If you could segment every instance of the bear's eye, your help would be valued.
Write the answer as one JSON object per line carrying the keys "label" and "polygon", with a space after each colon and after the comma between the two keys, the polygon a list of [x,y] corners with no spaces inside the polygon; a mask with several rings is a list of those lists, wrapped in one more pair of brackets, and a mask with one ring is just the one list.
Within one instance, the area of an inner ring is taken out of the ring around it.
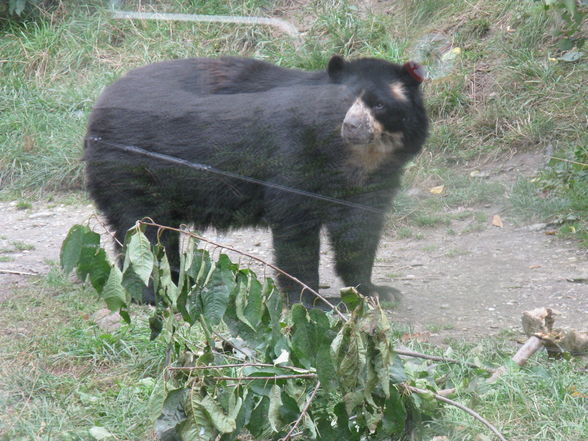
{"label": "bear's eye", "polygon": [[384,104],[380,102],[378,102],[372,106],[372,109],[378,111],[380,111],[384,109]]}

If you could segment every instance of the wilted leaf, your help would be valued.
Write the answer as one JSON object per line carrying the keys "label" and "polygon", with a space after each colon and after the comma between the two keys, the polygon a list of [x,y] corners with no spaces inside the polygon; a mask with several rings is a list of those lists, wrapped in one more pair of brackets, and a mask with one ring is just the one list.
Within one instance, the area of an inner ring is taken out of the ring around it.
{"label": "wilted leaf", "polygon": [[578,60],[584,56],[583,52],[579,51],[569,50],[571,51],[568,51],[558,58],[558,60],[566,62],[574,62]]}
{"label": "wilted leaf", "polygon": [[235,430],[236,426],[235,419],[225,414],[221,406],[208,395],[200,400],[193,396],[191,401],[193,408],[200,406],[204,409],[207,415],[214,426],[220,433],[230,433]]}
{"label": "wilted leaf", "polygon": [[492,225],[498,227],[503,228],[504,225],[503,224],[501,217],[498,215],[494,215],[492,218]]}
{"label": "wilted leaf", "polygon": [[290,355],[288,351],[284,349],[282,349],[280,354],[277,358],[273,360],[274,365],[278,365],[282,363],[286,363],[289,362],[290,358]]}
{"label": "wilted leaf", "polygon": [[273,385],[270,392],[269,396],[269,400],[268,419],[271,427],[274,432],[278,432],[280,427],[280,415],[279,410],[282,405],[281,392],[281,388],[277,385]]}
{"label": "wilted leaf", "polygon": [[444,191],[444,185],[439,185],[441,186],[436,186],[431,188],[430,191],[430,193],[435,194],[442,194]]}

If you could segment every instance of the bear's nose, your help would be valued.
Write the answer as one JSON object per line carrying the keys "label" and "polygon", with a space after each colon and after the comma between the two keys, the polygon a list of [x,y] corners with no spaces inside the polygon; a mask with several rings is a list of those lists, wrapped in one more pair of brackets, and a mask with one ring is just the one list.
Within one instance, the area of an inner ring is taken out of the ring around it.
{"label": "bear's nose", "polygon": [[345,121],[344,121],[343,125],[346,130],[352,130],[357,129],[360,127],[361,123],[359,120],[347,120]]}

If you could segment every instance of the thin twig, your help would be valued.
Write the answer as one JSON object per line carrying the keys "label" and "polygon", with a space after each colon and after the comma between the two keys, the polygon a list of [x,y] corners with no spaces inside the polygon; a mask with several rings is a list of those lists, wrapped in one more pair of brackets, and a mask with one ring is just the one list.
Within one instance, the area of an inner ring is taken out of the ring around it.
{"label": "thin twig", "polygon": [[287,441],[291,439],[292,435],[297,428],[305,414],[307,413],[308,409],[314,398],[317,392],[320,387],[320,381],[317,381],[315,388],[308,399],[299,416],[292,427],[286,435],[278,441]]}
{"label": "thin twig", "polygon": [[588,164],[571,160],[566,159],[557,157],[551,156],[551,159],[571,163],[577,165],[583,166],[584,167],[588,167]]}
{"label": "thin twig", "polygon": [[289,278],[297,283],[302,287],[302,291],[307,290],[327,305],[345,322],[347,322],[347,318],[330,302],[316,291],[295,277],[276,266],[258,257],[232,247],[218,243],[192,232],[172,227],[160,225],[154,222],[147,222],[142,220],[137,222],[139,224],[154,227],[165,230],[173,231],[182,234],[186,234],[199,240],[206,242],[219,248],[231,251],[250,258],[259,262],[271,268],[275,271]]}
{"label": "thin twig", "polygon": [[421,394],[432,394],[437,400],[454,406],[467,413],[485,425],[502,441],[507,441],[501,433],[487,420],[473,410],[453,400],[447,398],[443,396],[432,392],[432,391],[421,389],[408,385],[404,385],[404,387],[413,392]]}
{"label": "thin twig", "polygon": [[408,350],[394,349],[394,352],[398,354],[410,357],[421,358],[429,360],[436,361],[451,363],[464,365],[472,368],[483,369],[493,374],[496,370],[495,369],[487,368],[482,367],[473,363],[465,362],[459,360],[438,356],[430,355]]}
{"label": "thin twig", "polygon": [[234,363],[236,364],[212,365],[201,366],[183,367],[168,367],[169,370],[176,370],[180,371],[187,370],[189,371],[194,370],[220,369],[229,368],[252,367],[264,367],[281,368],[291,370],[298,372],[312,373],[304,369],[299,368],[292,366],[278,366],[273,364],[265,363]]}
{"label": "thin twig", "polygon": [[241,381],[258,380],[273,381],[285,379],[304,378],[316,378],[318,374],[311,373],[306,374],[295,374],[287,375],[265,376],[253,376],[231,377],[227,376],[215,377],[211,377],[215,380],[219,381],[223,380],[230,381]]}
{"label": "thin twig", "polygon": [[33,273],[20,271],[8,270],[0,269],[0,273],[6,274],[21,275],[32,276],[36,276],[39,274],[37,273]]}

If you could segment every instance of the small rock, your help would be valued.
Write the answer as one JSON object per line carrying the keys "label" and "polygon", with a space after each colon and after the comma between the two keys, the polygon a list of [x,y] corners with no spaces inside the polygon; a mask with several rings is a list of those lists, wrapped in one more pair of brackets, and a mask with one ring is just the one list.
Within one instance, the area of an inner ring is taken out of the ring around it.
{"label": "small rock", "polygon": [[98,327],[102,330],[106,332],[112,332],[120,328],[121,324],[121,318],[118,312],[112,312],[105,308],[104,308],[97,311],[91,316],[91,320],[95,322]]}
{"label": "small rock", "polygon": [[46,217],[50,217],[55,215],[55,213],[51,212],[37,212],[39,213],[32,214],[27,217],[30,219],[34,219]]}
{"label": "small rock", "polygon": [[538,223],[536,224],[530,225],[524,228],[525,230],[533,232],[544,230],[547,226],[547,224],[545,223]]}

